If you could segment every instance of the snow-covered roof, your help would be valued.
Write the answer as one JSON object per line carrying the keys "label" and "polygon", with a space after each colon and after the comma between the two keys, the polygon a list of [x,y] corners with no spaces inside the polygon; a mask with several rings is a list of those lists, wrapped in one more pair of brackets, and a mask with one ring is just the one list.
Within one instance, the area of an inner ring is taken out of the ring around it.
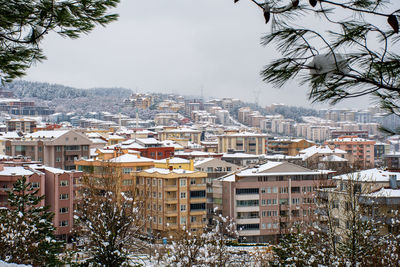
{"label": "snow-covered roof", "polygon": [[242,153],[224,153],[222,157],[225,158],[258,158],[261,156],[259,155],[250,154]]}
{"label": "snow-covered roof", "polygon": [[321,161],[326,162],[344,162],[348,161],[347,159],[339,157],[340,156],[334,155],[328,155],[330,156],[326,156],[321,159]]}
{"label": "snow-covered roof", "polygon": [[24,137],[29,138],[58,138],[63,135],[69,132],[71,130],[55,130],[51,131],[39,131],[29,134],[28,134]]}
{"label": "snow-covered roof", "polygon": [[270,160],[282,160],[297,159],[301,159],[303,158],[299,155],[295,156],[290,156],[282,154],[277,154],[273,155],[262,155],[263,158]]}
{"label": "snow-covered roof", "polygon": [[182,169],[173,169],[172,171],[168,169],[164,168],[151,168],[143,171],[143,172],[152,173],[168,174],[172,173],[181,174],[188,173],[186,174],[194,173],[194,171],[190,171]]}
{"label": "snow-covered roof", "polygon": [[147,145],[156,145],[161,143],[157,140],[158,139],[153,138],[137,138],[136,140],[141,143]]}
{"label": "snow-covered roof", "polygon": [[396,198],[400,198],[400,189],[395,189],[381,188],[379,191],[368,194],[368,196],[373,197],[383,197]]}
{"label": "snow-covered roof", "polygon": [[121,136],[114,134],[110,135],[108,137],[109,140],[124,140],[125,138]]}
{"label": "snow-covered roof", "polygon": [[183,149],[185,148],[181,145],[171,140],[166,140],[159,142],[165,147],[174,147],[176,149]]}
{"label": "snow-covered roof", "polygon": [[347,152],[343,150],[336,148],[332,149],[328,146],[327,145],[323,146],[315,146],[317,145],[310,147],[302,150],[299,152],[304,160],[316,154],[347,154]]}
{"label": "snow-covered roof", "polygon": [[29,176],[33,174],[34,174],[34,172],[30,170],[28,170],[23,167],[19,166],[14,166],[16,167],[4,167],[4,169],[0,171],[0,175],[8,176],[13,175],[24,176]]}
{"label": "snow-covered roof", "polygon": [[235,181],[235,173],[231,173],[233,174],[230,174],[226,176],[221,178],[222,181],[233,182]]}
{"label": "snow-covered roof", "polygon": [[205,159],[197,160],[194,164],[195,168],[196,167],[208,162],[213,160],[216,158],[203,158]]}
{"label": "snow-covered roof", "polygon": [[362,170],[362,171],[346,174],[335,176],[331,179],[342,180],[353,180],[363,182],[389,182],[389,177],[390,175],[394,175],[396,176],[396,180],[400,180],[400,173],[398,172],[393,172],[382,170],[375,168],[374,169]]}
{"label": "snow-covered roof", "polygon": [[185,159],[176,157],[173,158],[167,159],[156,160],[153,162],[157,163],[166,164],[168,160],[169,163],[172,164],[185,164],[190,163],[190,160]]}
{"label": "snow-covered roof", "polygon": [[36,170],[37,169],[44,169],[52,173],[58,174],[62,174],[68,172],[68,171],[62,169],[51,167],[46,166],[42,165],[34,164],[30,164],[29,167]]}
{"label": "snow-covered roof", "polygon": [[100,138],[90,138],[90,141],[95,144],[105,144],[108,143],[104,140]]}
{"label": "snow-covered roof", "polygon": [[211,152],[195,151],[188,152],[182,151],[178,151],[174,153],[176,157],[177,156],[195,156],[193,157],[200,156],[214,156],[218,154]]}
{"label": "snow-covered roof", "polygon": [[11,131],[13,132],[4,132],[0,133],[0,135],[4,138],[10,139],[13,138],[20,138],[21,136],[20,137],[16,131]]}
{"label": "snow-covered roof", "polygon": [[153,162],[154,160],[149,158],[141,157],[140,157],[136,154],[125,154],[118,157],[111,159],[110,162],[121,163],[139,162]]}

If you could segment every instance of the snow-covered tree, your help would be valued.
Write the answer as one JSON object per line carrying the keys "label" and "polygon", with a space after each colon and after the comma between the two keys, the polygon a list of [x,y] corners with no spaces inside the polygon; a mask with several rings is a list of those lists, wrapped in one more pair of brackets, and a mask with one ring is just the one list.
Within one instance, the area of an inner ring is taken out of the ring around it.
{"label": "snow-covered tree", "polygon": [[24,176],[14,184],[13,190],[9,192],[8,200],[9,208],[2,208],[0,211],[0,260],[8,262],[23,264],[30,264],[38,266],[47,266],[56,265],[60,263],[58,255],[63,249],[63,242],[55,240],[54,234],[55,228],[52,221],[54,214],[48,211],[48,207],[44,207],[39,205],[45,196],[38,196],[38,190],[33,190],[30,182],[29,184]]}
{"label": "snow-covered tree", "polygon": [[123,266],[128,264],[130,254],[142,249],[146,246],[137,238],[140,230],[139,220],[140,212],[140,205],[135,199],[134,192],[130,191],[126,192],[121,192],[120,175],[116,174],[112,168],[104,168],[104,173],[99,177],[83,177],[78,207],[75,217],[78,240],[81,245],[81,251],[89,257],[85,260],[89,264],[98,264],[102,266]]}
{"label": "snow-covered tree", "polygon": [[201,232],[193,232],[189,229],[185,227],[177,231],[176,235],[173,239],[171,243],[164,248],[165,252],[161,257],[161,261],[164,265],[171,266],[212,266],[216,267],[229,266],[233,266],[234,262],[240,262],[235,255],[231,253],[227,244],[228,241],[233,238],[237,238],[236,226],[232,219],[218,215],[213,220],[212,226],[204,228]]}

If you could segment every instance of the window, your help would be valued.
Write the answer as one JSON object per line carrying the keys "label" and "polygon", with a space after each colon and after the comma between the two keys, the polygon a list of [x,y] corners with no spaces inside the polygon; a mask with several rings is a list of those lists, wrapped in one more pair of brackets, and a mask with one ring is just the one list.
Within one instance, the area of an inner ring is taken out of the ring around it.
{"label": "window", "polygon": [[237,200],[237,206],[239,207],[254,206],[259,206],[259,200]]}
{"label": "window", "polygon": [[162,224],[162,217],[160,215],[158,223],[161,224]]}
{"label": "window", "polygon": [[262,194],[266,193],[266,189],[265,188],[261,188],[261,192]]}
{"label": "window", "polygon": [[68,213],[69,209],[68,207],[64,207],[59,209],[59,213]]}
{"label": "window", "polygon": [[278,187],[272,187],[272,193],[277,193],[278,191]]}
{"label": "window", "polygon": [[288,193],[288,187],[280,187],[280,188],[279,192],[282,193]]}
{"label": "window", "polygon": [[39,146],[38,149],[39,152],[42,152],[43,151],[43,147]]}
{"label": "window", "polygon": [[[266,199],[262,199],[261,204],[263,206],[267,205],[266,204]],[[270,200],[269,198],[268,200]]]}
{"label": "window", "polygon": [[127,180],[123,180],[122,185],[125,186],[129,186],[133,184],[133,180],[129,179],[125,179]]}
{"label": "window", "polygon": [[181,199],[185,199],[186,197],[186,192],[180,192],[180,197]]}
{"label": "window", "polygon": [[267,193],[271,193],[271,187],[268,187],[267,189]]}
{"label": "window", "polygon": [[157,186],[157,179],[153,179],[152,181],[152,185],[155,186]]}
{"label": "window", "polygon": [[74,141],[77,141],[77,137],[74,137]]}
{"label": "window", "polygon": [[205,210],[205,203],[196,203],[194,204],[190,204],[190,210],[192,211],[201,210]]}
{"label": "window", "polygon": [[186,224],[186,218],[187,217],[183,216],[181,217],[180,218],[180,224],[182,225]]}
{"label": "window", "polygon": [[339,208],[339,201],[338,200],[334,200],[333,202],[332,200],[332,208]]}
{"label": "window", "polygon": [[287,205],[289,203],[288,199],[279,199],[279,204],[283,205]]}
{"label": "window", "polygon": [[132,168],[123,168],[123,174],[130,174],[132,172]]}
{"label": "window", "polygon": [[162,211],[162,205],[159,205],[158,208],[159,211]]}
{"label": "window", "polygon": [[186,185],[186,179],[180,179],[180,185],[181,187],[185,187]]}
{"label": "window", "polygon": [[266,216],[269,217],[273,217],[278,216],[278,212],[276,211],[267,211],[267,212]]}
{"label": "window", "polygon": [[152,192],[153,198],[157,198],[157,192]]}
{"label": "window", "polygon": [[259,188],[239,188],[241,189],[236,189],[236,193],[237,195],[254,194],[259,194]]}
{"label": "window", "polygon": [[60,180],[60,186],[65,187],[63,186],[68,186],[69,185],[69,181],[67,180]]}
{"label": "window", "polygon": [[61,158],[60,157],[56,157],[56,162],[61,162]]}
{"label": "window", "polygon": [[196,179],[193,179],[193,177],[190,181],[191,186],[192,185],[195,185],[196,183]]}
{"label": "window", "polygon": [[206,197],[206,191],[204,190],[200,190],[198,191],[190,191],[190,198],[202,198]]}
{"label": "window", "polygon": [[62,150],[62,146],[56,146],[56,152],[61,152]]}
{"label": "window", "polygon": [[197,220],[196,216],[190,216],[190,220],[192,224],[193,223],[197,221]]}
{"label": "window", "polygon": [[261,229],[266,229],[266,224],[264,223],[262,224],[261,225]]}
{"label": "window", "polygon": [[83,145],[82,147],[83,151],[88,151],[89,150],[89,146],[87,145]]}
{"label": "window", "polygon": [[162,187],[162,180],[160,178],[158,181],[158,186],[161,187]]}
{"label": "window", "polygon": [[266,211],[262,211],[262,217],[266,217]]}
{"label": "window", "polygon": [[208,173],[212,173],[213,171],[213,167],[207,167],[207,171]]}
{"label": "window", "polygon": [[186,211],[186,205],[185,204],[181,204],[180,207],[180,211]]}
{"label": "window", "polygon": [[31,188],[39,188],[40,187],[40,183],[38,182],[32,182],[31,184]]}
{"label": "window", "polygon": [[59,227],[64,227],[68,226],[68,220],[64,220],[59,222]]}
{"label": "window", "polygon": [[158,195],[159,199],[162,199],[162,192],[159,192]]}
{"label": "window", "polygon": [[60,194],[60,200],[65,200],[69,199],[69,194]]}
{"label": "window", "polygon": [[292,198],[292,203],[293,205],[297,205],[300,204],[300,199],[298,198]]}

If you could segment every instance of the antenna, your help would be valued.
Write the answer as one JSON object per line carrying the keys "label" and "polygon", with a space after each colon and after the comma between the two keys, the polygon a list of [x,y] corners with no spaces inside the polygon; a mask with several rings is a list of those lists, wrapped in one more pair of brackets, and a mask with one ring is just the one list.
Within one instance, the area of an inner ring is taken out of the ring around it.
{"label": "antenna", "polygon": [[255,103],[258,107],[259,103],[259,97],[261,93],[261,89],[255,89],[253,90],[253,94],[255,98],[254,104]]}

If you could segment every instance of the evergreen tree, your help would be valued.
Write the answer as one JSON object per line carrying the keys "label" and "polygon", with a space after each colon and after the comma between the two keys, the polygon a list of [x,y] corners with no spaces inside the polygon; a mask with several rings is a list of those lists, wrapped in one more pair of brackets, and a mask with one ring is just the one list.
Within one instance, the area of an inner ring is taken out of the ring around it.
{"label": "evergreen tree", "polygon": [[105,25],[117,19],[117,15],[113,14],[108,14],[108,9],[116,6],[120,0],[65,0],[61,1],[57,0],[0,0],[0,81],[10,81],[15,78],[23,75],[26,69],[36,62],[45,59],[40,43],[44,36],[50,32],[55,32],[64,37],[76,38],[83,34],[89,33],[97,24]]}
{"label": "evergreen tree", "polygon": [[[309,98],[314,102],[327,102],[334,104],[344,99],[367,95],[373,97],[380,102],[381,106],[390,112],[400,114],[400,79],[398,75],[400,68],[400,56],[398,52],[399,32],[399,25],[398,21],[400,14],[396,1],[380,0],[312,0],[307,1],[291,0],[249,0],[259,7],[265,18],[265,22],[271,24],[271,31],[262,38],[262,45],[274,44],[280,54],[276,59],[268,63],[261,74],[265,81],[280,87],[289,81],[298,77],[301,84],[309,84]],[[313,18],[309,15],[315,15],[314,23],[307,23],[307,18]]]}
{"label": "evergreen tree", "polygon": [[30,264],[40,266],[50,266],[59,264],[58,254],[63,251],[63,243],[59,241],[55,240],[54,234],[55,228],[52,221],[54,214],[48,211],[48,207],[38,206],[45,196],[38,196],[38,190],[32,190],[31,183],[27,182],[26,177],[22,177],[14,185],[13,189],[9,193],[8,201],[10,208],[4,208],[0,210],[0,259],[7,262],[23,264]]}

